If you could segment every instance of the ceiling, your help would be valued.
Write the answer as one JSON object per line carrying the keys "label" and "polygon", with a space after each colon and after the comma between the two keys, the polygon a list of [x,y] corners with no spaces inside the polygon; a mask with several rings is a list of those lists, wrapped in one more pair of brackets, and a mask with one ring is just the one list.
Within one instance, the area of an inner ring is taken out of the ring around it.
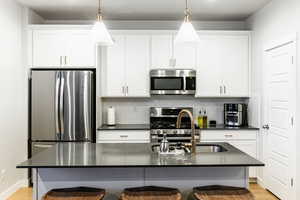
{"label": "ceiling", "polygon": [[[183,12],[185,5],[184,0],[102,0],[104,18],[110,20],[181,20],[183,17]],[[243,20],[258,10],[272,0],[190,0],[190,6],[192,13],[192,20],[212,20],[216,21],[231,20]],[[21,3],[31,8],[44,18],[48,20],[89,20],[94,19],[97,11],[98,0],[17,0]]]}

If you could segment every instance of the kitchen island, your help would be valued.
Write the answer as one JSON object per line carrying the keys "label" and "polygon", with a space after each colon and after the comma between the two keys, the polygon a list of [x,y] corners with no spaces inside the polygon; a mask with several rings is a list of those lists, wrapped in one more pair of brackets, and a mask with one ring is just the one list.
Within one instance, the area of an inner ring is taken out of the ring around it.
{"label": "kitchen island", "polygon": [[[193,187],[207,185],[226,185],[240,187],[248,187],[248,167],[253,166],[264,166],[264,164],[227,143],[214,143],[213,145],[223,150],[220,152],[201,151],[199,145],[199,151],[195,154],[165,155],[161,155],[154,151],[151,144],[102,144],[80,143],[59,143],[17,166],[17,168],[25,168],[34,169],[34,200],[41,200],[43,195],[48,191],[54,188],[61,188],[81,186],[97,187],[106,189],[108,194],[106,199],[117,199],[117,195],[126,187],[135,187],[147,185],[153,185],[179,188],[184,193],[188,193]],[[212,144],[200,144],[203,146]]]}

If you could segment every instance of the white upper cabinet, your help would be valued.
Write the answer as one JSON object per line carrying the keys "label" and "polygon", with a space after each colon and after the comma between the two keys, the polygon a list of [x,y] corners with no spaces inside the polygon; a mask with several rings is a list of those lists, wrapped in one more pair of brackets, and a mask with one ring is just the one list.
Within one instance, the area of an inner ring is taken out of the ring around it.
{"label": "white upper cabinet", "polygon": [[91,30],[33,30],[32,47],[32,66],[35,67],[95,67],[95,61],[96,49],[92,39]]}
{"label": "white upper cabinet", "polygon": [[223,80],[223,84],[225,88],[223,92],[225,96],[234,97],[249,97],[249,36],[223,36],[220,42],[220,46],[222,46],[222,52],[223,57],[222,57],[225,62],[222,68]]}
{"label": "white upper cabinet", "polygon": [[143,35],[127,35],[126,38],[126,57],[125,61],[126,71],[126,88],[127,96],[134,97],[150,97],[150,86],[149,81],[150,83],[149,75],[150,53],[150,37]]}
{"label": "white upper cabinet", "polygon": [[69,31],[67,35],[68,39],[68,46],[67,51],[68,49],[67,56],[67,61],[66,59],[67,66],[83,66],[81,67],[88,66],[92,67],[95,66],[95,63],[96,47],[93,41],[93,39],[91,31],[87,30],[78,30],[74,31]]}
{"label": "white upper cabinet", "polygon": [[188,44],[174,44],[174,58],[176,62],[176,68],[187,69],[196,69],[196,45]]}
{"label": "white upper cabinet", "polygon": [[250,66],[249,57],[249,34],[231,34],[225,33],[227,34],[206,34],[208,35],[200,34],[200,41],[197,51],[197,90],[196,97],[249,97],[249,70]]}
{"label": "white upper cabinet", "polygon": [[196,92],[196,97],[217,97],[221,95],[222,86],[222,68],[219,66],[222,66],[222,59],[220,59],[221,54],[220,54],[218,41],[216,37],[212,36],[204,36],[206,37],[201,37],[200,42],[198,49],[198,63],[197,76],[196,85],[197,83]]}
{"label": "white upper cabinet", "polygon": [[114,45],[110,47],[103,48],[102,53],[102,69],[103,73],[102,84],[102,97],[150,97],[149,69],[150,59],[150,36],[146,35],[135,35],[130,34],[126,35],[117,35],[113,37],[115,41]]}
{"label": "white upper cabinet", "polygon": [[113,97],[121,97],[125,95],[125,64],[124,66],[125,60],[125,38],[122,36],[114,36],[114,41],[115,41],[114,45],[105,48],[102,52],[103,52],[102,57],[102,74],[103,72],[102,79],[102,96]]}
{"label": "white upper cabinet", "polygon": [[66,52],[66,47],[64,39],[64,31],[50,30],[38,30],[33,32],[33,66],[36,67],[60,67],[64,61],[65,58],[63,56]]}
{"label": "white upper cabinet", "polygon": [[173,38],[171,34],[167,34],[163,35],[152,35],[151,40],[151,56],[152,54],[151,61],[151,68],[166,68],[170,67],[170,59],[172,58],[173,54],[173,48],[172,44]]}
{"label": "white upper cabinet", "polygon": [[175,34],[170,32],[169,34],[166,33],[162,34],[158,34],[152,35],[151,40],[151,69],[160,68],[168,68],[172,67],[173,68],[192,69],[196,69],[196,58],[197,60],[196,52],[197,46],[193,45],[188,45],[174,44]]}

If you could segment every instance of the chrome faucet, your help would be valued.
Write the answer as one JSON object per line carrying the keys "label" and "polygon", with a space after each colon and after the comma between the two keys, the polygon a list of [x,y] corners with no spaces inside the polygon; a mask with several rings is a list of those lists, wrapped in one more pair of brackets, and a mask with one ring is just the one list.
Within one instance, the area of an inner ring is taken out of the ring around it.
{"label": "chrome faucet", "polygon": [[183,117],[185,113],[186,114],[189,116],[191,123],[192,138],[191,139],[191,153],[196,153],[196,138],[195,134],[196,134],[195,130],[194,119],[192,112],[188,110],[184,109],[180,111],[178,115],[176,124],[176,128],[180,129],[179,128],[181,127],[181,123],[182,117]]}

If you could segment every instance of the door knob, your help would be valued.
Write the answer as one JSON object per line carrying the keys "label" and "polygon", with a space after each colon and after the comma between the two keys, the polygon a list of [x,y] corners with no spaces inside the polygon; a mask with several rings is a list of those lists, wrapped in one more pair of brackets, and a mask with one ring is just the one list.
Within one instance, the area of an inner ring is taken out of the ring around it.
{"label": "door knob", "polygon": [[268,130],[270,129],[268,128],[270,128],[268,124],[265,125],[264,124],[262,128]]}

